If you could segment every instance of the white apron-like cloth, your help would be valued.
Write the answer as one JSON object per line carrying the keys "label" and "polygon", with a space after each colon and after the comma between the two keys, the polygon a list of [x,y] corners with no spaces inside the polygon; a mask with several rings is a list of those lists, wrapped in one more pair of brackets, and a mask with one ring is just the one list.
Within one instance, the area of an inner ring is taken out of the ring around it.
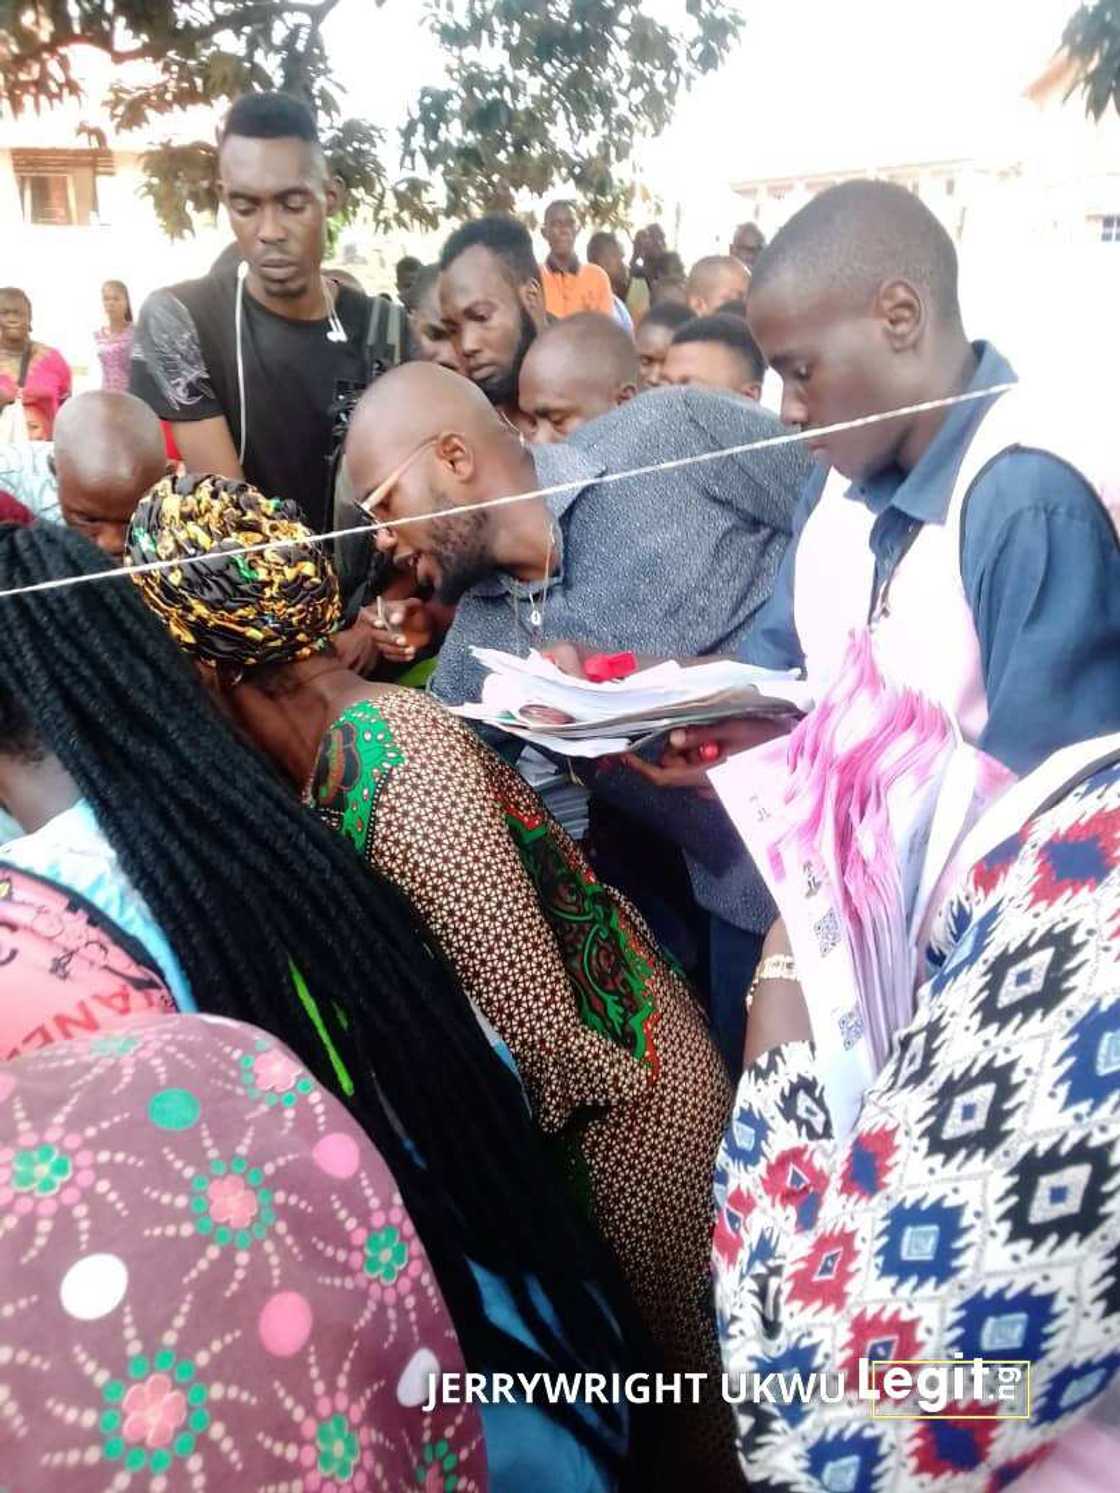
{"label": "white apron-like cloth", "polygon": [[[987,709],[979,641],[961,573],[961,531],[967,498],[977,478],[999,456],[1015,448],[1049,452],[1077,468],[1103,497],[1120,496],[1120,488],[1107,477],[1093,433],[1068,435],[1063,414],[1038,406],[1029,393],[1017,388],[998,398],[980,421],[958,467],[943,523],[924,523],[890,579],[885,609],[874,623],[876,658],[886,675],[921,691],[953,715],[966,741],[975,744],[987,724]],[[833,680],[845,652],[849,632],[869,625],[876,563],[869,544],[874,517],[864,504],[848,496],[850,483],[834,470],[798,541],[795,563],[794,614],[809,679],[818,698]]]}

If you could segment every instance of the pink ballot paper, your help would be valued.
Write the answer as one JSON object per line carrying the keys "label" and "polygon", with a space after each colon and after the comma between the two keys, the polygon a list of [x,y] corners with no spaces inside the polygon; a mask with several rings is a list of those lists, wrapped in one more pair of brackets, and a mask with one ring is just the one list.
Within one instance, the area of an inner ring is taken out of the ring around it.
{"label": "pink ballot paper", "polygon": [[732,758],[708,776],[768,885],[788,932],[810,1016],[821,1076],[838,1138],[851,1133],[867,1086],[887,1060],[897,1034],[912,1018],[919,954],[928,914],[963,839],[988,804],[1014,780],[1005,769],[962,741],[952,718],[917,692],[886,680],[876,664],[871,637],[866,631],[852,635],[845,661],[834,684],[791,735]]}

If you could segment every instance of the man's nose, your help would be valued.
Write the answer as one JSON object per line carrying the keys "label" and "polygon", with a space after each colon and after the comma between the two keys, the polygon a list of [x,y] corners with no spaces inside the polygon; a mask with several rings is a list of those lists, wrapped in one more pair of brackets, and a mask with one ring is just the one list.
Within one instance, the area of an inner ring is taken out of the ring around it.
{"label": "man's nose", "polygon": [[783,423],[789,426],[800,428],[808,424],[808,412],[805,400],[792,389],[789,383],[784,383],[783,388],[780,412],[780,417]]}
{"label": "man's nose", "polygon": [[274,243],[282,241],[286,236],[282,215],[276,205],[266,204],[261,211],[258,228],[258,238],[263,243]]}

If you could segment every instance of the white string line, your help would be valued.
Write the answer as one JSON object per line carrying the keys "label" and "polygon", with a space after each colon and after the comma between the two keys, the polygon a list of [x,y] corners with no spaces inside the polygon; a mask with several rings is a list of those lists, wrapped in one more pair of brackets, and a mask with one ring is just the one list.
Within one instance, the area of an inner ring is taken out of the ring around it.
{"label": "white string line", "polygon": [[1007,392],[1019,386],[1012,381],[939,399],[926,401],[829,425],[788,432],[743,444],[694,454],[591,478],[583,477],[532,490],[390,521],[376,521],[308,536],[298,540],[272,540],[246,546],[218,547],[204,554],[157,561],[38,582],[23,587],[0,590],[0,599],[66,588],[86,583],[115,580],[124,576],[161,573],[272,550],[300,549],[355,535],[371,535],[383,529],[398,530],[415,523],[438,521],[558,494],[591,485],[600,486],[749,453],[795,444],[857,429],[896,418],[938,410]]}

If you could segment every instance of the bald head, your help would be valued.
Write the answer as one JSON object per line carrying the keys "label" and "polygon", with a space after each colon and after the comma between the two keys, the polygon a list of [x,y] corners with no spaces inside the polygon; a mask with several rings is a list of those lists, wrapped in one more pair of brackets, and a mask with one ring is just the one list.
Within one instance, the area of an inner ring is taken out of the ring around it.
{"label": "bald head", "polygon": [[739,259],[729,256],[709,256],[699,260],[692,268],[686,287],[688,303],[695,315],[704,316],[713,314],[726,303],[745,299],[750,281],[750,273]]}
{"label": "bald head", "polygon": [[120,561],[123,557],[128,524],[140,499],[165,475],[169,465],[160,422],[148,406],[133,395],[98,390],[76,396],[63,404],[54,424],[54,461],[57,474],[60,506],[65,522],[90,537],[105,553]]}
{"label": "bald head", "polygon": [[351,418],[344,455],[355,490],[361,497],[378,486],[397,466],[425,443],[450,430],[474,443],[512,438],[508,427],[476,384],[456,373],[432,363],[411,362],[394,369],[375,380],[362,397]]}
{"label": "bald head", "polygon": [[523,365],[520,381],[519,406],[533,441],[544,444],[564,439],[580,426],[612,410],[636,394],[638,383],[638,357],[634,341],[613,318],[597,313],[581,313],[556,322],[536,340]]}
{"label": "bald head", "polygon": [[441,600],[453,605],[475,582],[499,567],[501,530],[511,522],[505,509],[456,515],[455,509],[535,487],[535,470],[514,429],[501,418],[480,389],[464,377],[429,363],[408,363],[382,376],[368,389],[353,414],[344,452],[347,469],[356,497],[377,520],[392,527],[379,530],[374,539],[400,570],[413,570],[421,584],[430,584]]}

